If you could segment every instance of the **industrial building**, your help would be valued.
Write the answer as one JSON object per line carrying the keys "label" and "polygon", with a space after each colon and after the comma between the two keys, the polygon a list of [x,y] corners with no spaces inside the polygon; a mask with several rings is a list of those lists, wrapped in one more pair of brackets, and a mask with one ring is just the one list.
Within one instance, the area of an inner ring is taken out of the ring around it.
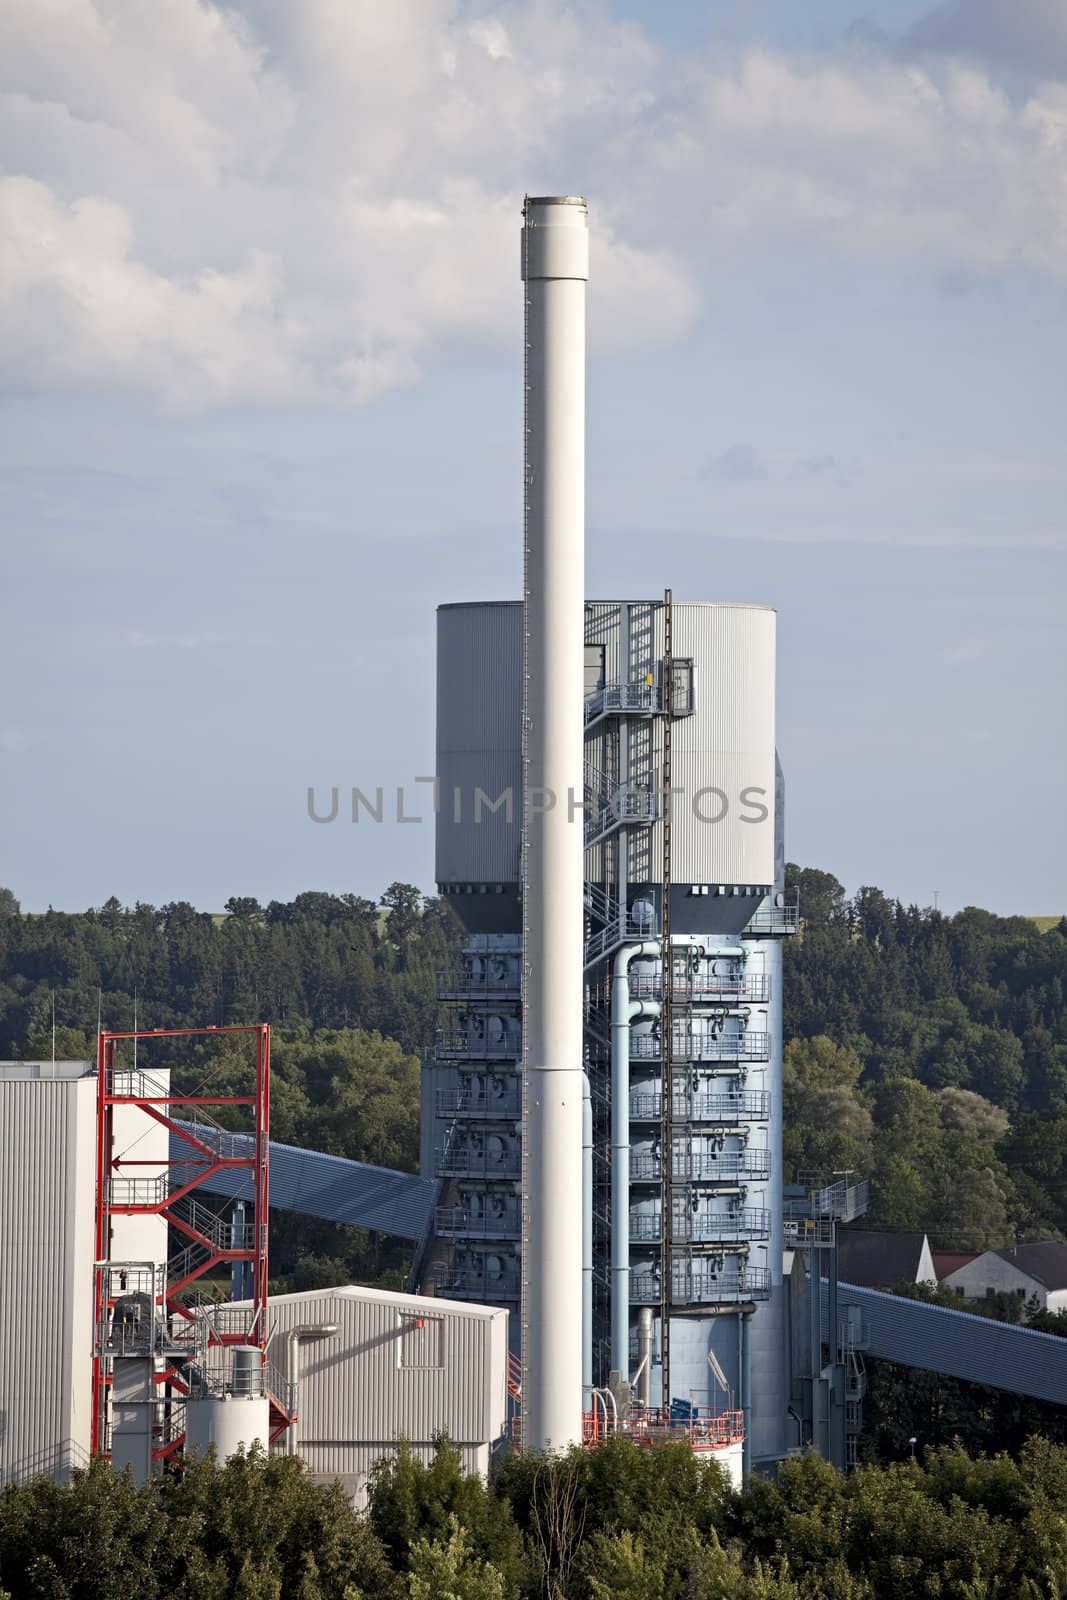
{"label": "industrial building", "polygon": [[94,1242],[93,1197],[95,1178],[95,1081],[88,1062],[42,1062],[0,1063],[0,1227],[0,1304],[3,1308],[0,1360],[0,1482],[44,1472],[60,1477],[89,1462],[91,1442],[90,1379]]}
{"label": "industrial building", "polygon": [[[210,1083],[191,1098],[172,1095],[166,1068],[114,1064],[104,1034],[100,1061],[0,1063],[0,1304],[17,1309],[0,1327],[0,1483],[44,1473],[63,1479],[101,1449],[140,1483],[183,1450],[214,1447],[222,1457],[251,1444],[300,1454],[315,1475],[342,1482],[357,1502],[363,1498],[370,1469],[404,1437],[424,1459],[442,1431],[458,1446],[467,1471],[484,1473],[506,1430],[508,1403],[508,1311],[355,1287],[264,1299],[266,1224],[256,1222],[255,1197],[265,1209],[271,1155],[280,1167],[277,1203],[365,1226],[421,1229],[427,1208],[417,1179],[227,1133],[209,1119]],[[223,1266],[231,1275],[234,1299],[199,1307],[179,1296],[205,1272]],[[252,1029],[258,1044],[257,1077],[270,1061],[266,1030]],[[171,1121],[176,1106],[197,1120]]]}
{"label": "industrial building", "polygon": [[[269,1135],[269,1027],[181,1031],[249,1034],[255,1060],[247,1093],[172,1092],[167,1066],[137,1056],[173,1033],[100,1034],[98,1062],[0,1065],[0,1298],[7,1309],[0,1332],[0,1479],[69,1471],[101,1451],[142,1480],[189,1448],[289,1450],[362,1502],[373,1466],[404,1436],[422,1457],[445,1431],[478,1473],[507,1436],[526,1448],[553,1450],[623,1432],[642,1447],[678,1437],[721,1462],[735,1482],[810,1444],[843,1468],[856,1457],[867,1353],[1067,1404],[1067,1341],[840,1282],[840,1231],[866,1211],[867,1183],[853,1174],[789,1185],[782,1170],[782,947],[798,931],[798,899],[784,879],[785,787],[775,748],[775,613],[764,605],[655,596],[587,601],[584,594],[584,320],[589,238],[584,200],[527,199],[522,234],[525,353],[524,592],[521,600],[442,605],[438,614],[436,877],[467,931],[458,968],[439,979],[451,1022],[436,1035],[423,1077],[421,1178],[272,1144]],[[346,1288],[268,1298],[268,1205],[389,1231],[415,1241],[414,1295]],[[1025,1268],[1055,1296],[1067,1280],[1020,1250],[971,1267],[1010,1287]],[[200,1305],[188,1290],[219,1267],[231,1273],[232,1300]],[[237,1134],[211,1108],[243,1106],[250,1128]],[[918,1278],[932,1270],[925,1239],[912,1264]]]}
{"label": "industrial building", "polygon": [[505,1435],[508,1418],[508,1315],[505,1310],[359,1287],[347,1287],[272,1297],[268,1357],[289,1379],[296,1420],[283,1442],[283,1449],[300,1456],[311,1473],[322,1481],[339,1481],[355,1504],[363,1505],[372,1468],[404,1438],[416,1459],[431,1461],[437,1436],[446,1433],[467,1473],[487,1475],[492,1451]]}
{"label": "industrial building", "polygon": [[[787,1403],[782,1287],[781,1054],[780,940],[796,929],[796,907],[782,879],[783,788],[774,747],[775,615],[768,607],[648,601],[591,603],[585,608],[584,678],[585,771],[576,828],[584,848],[583,1057],[588,1092],[583,1188],[575,1198],[583,1229],[583,1384],[588,1391],[633,1376],[642,1405],[657,1408],[679,1399],[705,1413],[731,1408],[708,1357],[712,1353],[748,1423],[755,1462],[783,1455]],[[426,1080],[424,1157],[442,1188],[427,1278],[444,1293],[519,1308],[521,1284],[522,1101],[520,828],[510,797],[522,791],[523,606],[501,603],[441,607],[438,626],[437,878],[469,932],[459,972],[443,976],[440,992],[456,1019],[439,1036]],[[674,796],[667,818],[662,775],[669,738]],[[664,666],[668,628],[673,658],[669,685]]]}
{"label": "industrial building", "polygon": [[531,1443],[568,1443],[601,1393],[627,1418],[741,1414],[749,1460],[770,1463],[784,1456],[787,1409],[782,1251],[780,940],[796,930],[796,905],[783,884],[783,787],[775,753],[775,612],[759,605],[645,599],[584,600],[584,301],[588,258],[585,202],[569,197],[527,201],[522,258],[526,313],[525,590],[522,603],[446,605],[438,613],[436,880],[470,934],[460,969],[441,985],[456,1022],[439,1035],[424,1094],[424,1158],[441,1191],[426,1271],[442,1292],[522,1308],[519,1348]]}

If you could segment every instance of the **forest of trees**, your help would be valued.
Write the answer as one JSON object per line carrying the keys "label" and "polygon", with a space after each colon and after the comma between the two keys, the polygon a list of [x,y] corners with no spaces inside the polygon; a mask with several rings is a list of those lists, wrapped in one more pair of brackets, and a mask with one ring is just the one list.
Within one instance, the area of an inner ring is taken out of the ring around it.
{"label": "forest of trees", "polygon": [[785,1463],[777,1481],[755,1479],[742,1493],[730,1489],[716,1464],[703,1462],[683,1443],[645,1451],[619,1438],[588,1452],[577,1450],[558,1458],[508,1457],[487,1483],[461,1476],[458,1453],[441,1441],[434,1462],[423,1466],[404,1449],[378,1467],[368,1513],[353,1512],[339,1487],[314,1484],[294,1457],[237,1457],[220,1467],[209,1458],[140,1490],[100,1460],[65,1488],[45,1479],[0,1491],[0,1600],[362,1600],[917,1600],[1062,1600],[1067,1593],[1067,1450],[1042,1439],[1029,1441],[1017,1462],[1003,1455],[975,1460],[949,1446],[887,1468],[862,1466],[845,1479],[812,1454]]}
{"label": "forest of trees", "polygon": [[[926,1229],[936,1246],[978,1249],[1022,1239],[1067,1236],[1067,921],[1043,933],[1033,920],[967,909],[951,917],[903,906],[870,886],[850,898],[831,873],[790,865],[786,878],[800,887],[803,927],[786,946],[785,1167],[830,1172],[852,1169],[872,1178],[869,1226]],[[216,916],[183,903],[125,908],[115,900],[87,912],[22,915],[11,891],[0,891],[0,1058],[49,1055],[54,1001],[57,1055],[89,1057],[99,1015],[108,1028],[142,1028],[268,1021],[274,1026],[273,1132],[279,1139],[408,1170],[417,1163],[419,1058],[439,1020],[434,974],[454,962],[461,934],[447,903],[395,882],[376,901],[354,894],[304,893],[289,903],[234,899]],[[395,1282],[404,1268],[404,1248],[345,1229],[279,1218],[273,1259],[288,1288],[357,1279]],[[170,1052],[183,1071],[227,1071],[223,1040]]]}
{"label": "forest of trees", "polygon": [[1062,1237],[1067,1226],[1067,920],[1044,932],[1028,917],[1003,918],[971,907],[951,917],[904,907],[871,887],[848,899],[837,880],[821,870],[789,868],[790,881],[799,884],[804,927],[786,955],[784,1102],[786,1166],[827,1170],[854,1169],[872,1178],[868,1226],[927,1230],[935,1247],[981,1250],[1021,1239]]}

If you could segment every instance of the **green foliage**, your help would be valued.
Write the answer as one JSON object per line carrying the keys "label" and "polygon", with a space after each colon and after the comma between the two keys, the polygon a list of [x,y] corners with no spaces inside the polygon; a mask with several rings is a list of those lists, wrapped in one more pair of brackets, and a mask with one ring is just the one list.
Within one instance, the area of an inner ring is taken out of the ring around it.
{"label": "green foliage", "polygon": [[409,1600],[505,1600],[504,1579],[498,1570],[475,1555],[470,1540],[455,1514],[449,1514],[447,1538],[430,1540],[424,1538],[417,1541],[410,1554]]}
{"label": "green foliage", "polygon": [[[1067,919],[1043,932],[1030,918],[1002,918],[971,907],[951,918],[899,904],[869,885],[850,898],[830,872],[789,866],[786,879],[800,887],[803,927],[785,949],[784,1139],[786,1168],[863,1172],[873,1178],[869,1226],[927,1230],[935,1247],[980,1249],[1020,1239],[1067,1236]],[[50,1054],[53,992],[60,1055],[91,1055],[99,1002],[107,1026],[131,1026],[135,991],[142,1026],[195,1026],[264,1020],[275,1027],[273,1123],[276,1138],[406,1170],[417,1165],[418,1059],[439,1019],[434,977],[455,959],[459,932],[445,900],[424,900],[413,886],[394,881],[379,898],[311,891],[264,906],[247,895],[227,899],[225,918],[202,913],[185,903],[125,908],[115,899],[82,914],[21,915],[12,891],[0,891],[0,1056]],[[384,1237],[274,1217],[272,1255],[279,1290],[357,1280],[398,1284],[408,1263],[405,1248]],[[245,1068],[234,1047],[221,1038],[209,1045],[173,1044],[169,1063],[190,1076],[211,1069],[216,1083],[235,1080]]]}
{"label": "green foliage", "polygon": [[479,1478],[463,1474],[459,1451],[442,1438],[438,1441],[430,1464],[420,1461],[405,1442],[374,1470],[370,1494],[370,1525],[396,1571],[416,1571],[414,1552],[422,1541],[447,1547],[457,1520],[469,1545],[469,1561],[487,1564],[500,1574],[510,1594],[526,1580],[527,1566],[521,1536],[507,1500],[496,1496]]}
{"label": "green foliage", "polygon": [[[272,1133],[278,1140],[403,1170],[418,1166],[419,1057],[438,1021],[435,974],[454,960],[458,931],[446,902],[424,899],[413,886],[395,882],[385,891],[386,917],[372,899],[312,892],[263,907],[249,896],[228,899],[225,918],[203,914],[184,903],[123,908],[116,899],[81,915],[20,916],[14,896],[0,894],[0,1058],[52,1054],[52,992],[57,1015],[56,1052],[64,1058],[93,1058],[98,1011],[107,1027],[132,1028],[135,993],[141,1027],[195,1027],[264,1021],[273,1024]],[[390,1237],[273,1214],[271,1248],[275,1291],[356,1281],[399,1286],[409,1262],[408,1247]],[[249,1046],[222,1034],[210,1041],[173,1040],[146,1048],[154,1064],[175,1068],[175,1083],[187,1089],[207,1079],[215,1091],[248,1092]],[[243,1127],[242,1112],[234,1109],[229,1122]]]}
{"label": "green foliage", "polygon": [[217,1466],[212,1457],[191,1463],[183,1475],[139,1489],[100,1458],[65,1487],[41,1478],[26,1486],[9,1485],[0,1495],[0,1579],[14,1600],[223,1600],[351,1600],[350,1591],[380,1600],[400,1600],[398,1583],[365,1519],[355,1515],[340,1489],[314,1483],[295,1459],[251,1453]]}
{"label": "green foliage", "polygon": [[[604,1575],[596,1570],[598,1544],[578,1560],[588,1536],[606,1538],[602,1554],[622,1571],[628,1564],[638,1587],[659,1581],[663,1595],[717,1593],[712,1578],[728,1565],[718,1543],[718,1531],[725,1525],[728,1486],[717,1464],[701,1460],[686,1444],[674,1443],[652,1450],[639,1449],[620,1437],[587,1452],[576,1448],[559,1457],[507,1457],[494,1480],[495,1493],[509,1503],[524,1537],[536,1579],[535,1593],[550,1598],[562,1593],[574,1600],[594,1600],[593,1579]],[[621,1538],[633,1534],[636,1545]]]}
{"label": "green foliage", "polygon": [[1067,923],[1043,932],[1028,918],[1001,918],[971,907],[951,918],[891,901],[877,889],[863,888],[850,900],[832,874],[789,866],[786,880],[801,887],[802,933],[786,947],[784,1099],[786,1167],[834,1171],[852,1168],[873,1179],[868,1226],[926,1230],[935,1247],[981,1250],[1021,1238],[1054,1237],[1067,1230]]}
{"label": "green foliage", "polygon": [[208,1459],[141,1491],[100,1461],[64,1488],[44,1479],[0,1493],[0,1600],[310,1600],[914,1600],[1065,1600],[1067,1590],[1067,1447],[1036,1437],[1023,1444],[1018,1456],[969,1454],[953,1444],[886,1467],[862,1466],[845,1480],[812,1454],[785,1462],[776,1481],[756,1480],[738,1494],[680,1449],[642,1450],[624,1440],[591,1452],[507,1461],[489,1486],[461,1477],[456,1453],[442,1440],[432,1463],[418,1463],[406,1449],[375,1475],[370,1513],[354,1513],[338,1489],[317,1485],[289,1458],[240,1457],[221,1468]]}

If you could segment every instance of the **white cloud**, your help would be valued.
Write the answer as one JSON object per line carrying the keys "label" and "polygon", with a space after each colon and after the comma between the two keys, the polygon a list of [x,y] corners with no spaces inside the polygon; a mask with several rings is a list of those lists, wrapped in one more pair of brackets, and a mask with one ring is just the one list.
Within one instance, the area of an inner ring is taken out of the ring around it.
{"label": "white cloud", "polygon": [[241,7],[179,0],[0,0],[6,46],[0,68],[0,144],[8,176],[0,181],[0,368],[15,385],[125,387],[175,408],[234,403],[358,403],[416,379],[429,352],[444,340],[515,341],[520,193],[585,187],[595,208],[591,335],[597,349],[667,341],[684,335],[736,257],[801,241],[832,250],[983,272],[1021,265],[1062,282],[1067,276],[1067,86],[1046,85],[1015,105],[980,71],[949,59],[939,70],[869,54],[797,62],[759,50],[731,63],[694,63],[655,49],[641,31],[592,3],[568,10],[554,0],[481,7],[476,18],[446,0],[390,0],[386,6],[337,0],[245,0]]}

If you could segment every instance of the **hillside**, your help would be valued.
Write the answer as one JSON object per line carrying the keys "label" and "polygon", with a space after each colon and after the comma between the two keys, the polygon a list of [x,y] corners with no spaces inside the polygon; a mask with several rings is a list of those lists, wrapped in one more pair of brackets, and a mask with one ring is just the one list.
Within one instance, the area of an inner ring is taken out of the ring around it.
{"label": "hillside", "polygon": [[[790,866],[787,879],[800,885],[804,929],[786,948],[786,1168],[854,1169],[872,1175],[871,1226],[926,1228],[937,1245],[976,1248],[1067,1231],[1067,921],[1043,929],[1033,917],[1000,917],[971,907],[951,917],[902,905],[871,886],[850,897],[829,872]],[[60,1056],[90,1056],[98,1014],[109,1028],[132,1027],[135,992],[141,1027],[194,1026],[264,1020],[275,1027],[274,1131],[286,1140],[411,1170],[417,1163],[419,1058],[438,1020],[434,974],[454,959],[461,935],[446,904],[395,882],[377,899],[310,891],[287,903],[231,899],[222,918],[181,903],[124,908],[115,900],[85,912],[20,916],[13,894],[0,892],[0,1057],[49,1055],[53,990]],[[343,1230],[282,1222],[276,1261],[289,1282],[316,1283],[399,1271],[403,1252]],[[220,1043],[172,1053],[188,1069],[226,1048]]]}

